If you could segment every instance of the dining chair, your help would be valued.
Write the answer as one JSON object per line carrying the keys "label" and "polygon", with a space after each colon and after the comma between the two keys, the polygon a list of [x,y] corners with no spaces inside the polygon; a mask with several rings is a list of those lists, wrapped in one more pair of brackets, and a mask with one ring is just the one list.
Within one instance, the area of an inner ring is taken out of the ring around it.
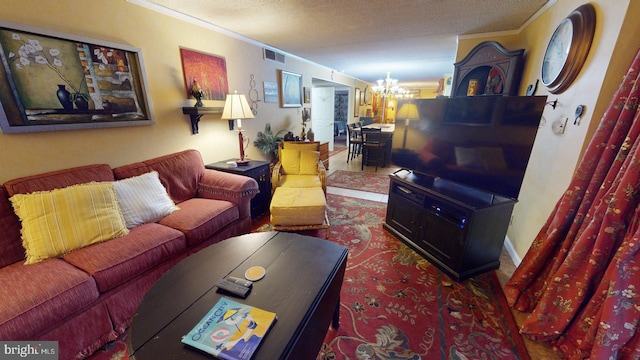
{"label": "dining chair", "polygon": [[361,169],[364,170],[365,163],[368,166],[375,162],[375,171],[377,172],[378,166],[382,167],[386,167],[386,154],[387,140],[382,134],[381,128],[363,128],[361,129],[363,145],[362,146],[362,164]]}
{"label": "dining chair", "polygon": [[362,138],[361,133],[359,137],[360,131],[356,131],[356,124],[355,123],[347,125],[348,140],[347,138],[348,143],[347,164],[351,160],[355,159],[359,155],[361,154],[362,148]]}

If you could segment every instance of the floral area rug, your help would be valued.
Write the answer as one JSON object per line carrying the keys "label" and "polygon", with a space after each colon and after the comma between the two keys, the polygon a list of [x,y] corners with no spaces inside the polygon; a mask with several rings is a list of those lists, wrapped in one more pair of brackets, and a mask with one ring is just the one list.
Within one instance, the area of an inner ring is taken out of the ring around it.
{"label": "floral area rug", "polygon": [[[316,360],[366,359],[370,360],[417,359],[530,359],[494,272],[489,272],[458,284],[382,228],[387,204],[329,194],[327,200],[331,226],[329,240],[349,248],[348,262],[341,294],[340,325],[337,330],[330,328]],[[90,360],[127,360],[126,335],[92,355]],[[253,232],[270,231],[269,217],[267,213],[253,220]],[[324,230],[307,230],[301,234],[324,238]]]}
{"label": "floral area rug", "polygon": [[327,186],[330,186],[383,194],[388,194],[389,185],[390,181],[388,175],[377,174],[364,172],[355,172],[349,171],[337,170],[327,177]]}
{"label": "floral area rug", "polygon": [[[317,360],[363,359],[373,360],[392,359],[530,359],[510,311],[495,272],[487,273],[461,283],[455,282],[414,251],[407,247],[382,227],[386,213],[386,204],[359,199],[327,194],[328,210],[331,226],[329,240],[349,248],[349,256],[341,295],[340,328],[329,330]],[[255,231],[271,231],[266,214],[254,227]],[[305,235],[324,237],[324,230],[300,232]]]}

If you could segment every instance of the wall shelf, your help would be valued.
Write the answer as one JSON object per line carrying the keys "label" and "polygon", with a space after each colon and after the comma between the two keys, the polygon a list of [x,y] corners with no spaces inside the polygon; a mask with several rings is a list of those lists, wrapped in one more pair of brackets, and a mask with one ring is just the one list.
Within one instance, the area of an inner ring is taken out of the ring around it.
{"label": "wall shelf", "polygon": [[182,107],[183,114],[191,116],[190,117],[192,128],[192,133],[197,135],[199,131],[198,126],[200,119],[203,115],[214,114],[222,114],[223,110],[223,107]]}

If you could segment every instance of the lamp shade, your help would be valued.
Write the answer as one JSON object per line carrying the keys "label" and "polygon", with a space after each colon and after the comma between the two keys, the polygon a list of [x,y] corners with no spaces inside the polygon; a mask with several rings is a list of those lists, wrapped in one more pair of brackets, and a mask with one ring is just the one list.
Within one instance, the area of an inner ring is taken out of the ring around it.
{"label": "lamp shade", "polygon": [[245,95],[241,94],[233,93],[235,94],[228,94],[226,98],[225,104],[221,118],[222,119],[249,119],[254,118],[253,112],[248,103],[246,99]]}
{"label": "lamp shade", "polygon": [[407,103],[402,105],[398,111],[397,116],[397,118],[402,119],[417,119],[419,118],[419,114],[417,105],[412,103]]}

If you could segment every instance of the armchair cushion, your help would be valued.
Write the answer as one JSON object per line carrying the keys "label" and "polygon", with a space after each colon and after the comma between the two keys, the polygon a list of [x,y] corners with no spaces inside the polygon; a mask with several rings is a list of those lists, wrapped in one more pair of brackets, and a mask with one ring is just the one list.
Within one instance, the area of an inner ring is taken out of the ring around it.
{"label": "armchair cushion", "polygon": [[300,151],[300,168],[299,175],[317,175],[318,171],[319,151]]}
{"label": "armchair cushion", "polygon": [[300,150],[281,149],[281,161],[283,174],[290,175],[298,175],[300,171]]}
{"label": "armchair cushion", "polygon": [[317,165],[319,157],[319,151],[301,150],[285,148],[281,150],[282,168],[284,174],[289,175],[318,175],[318,167]]}
{"label": "armchair cushion", "polygon": [[278,187],[301,188],[308,188],[319,187],[324,189],[323,183],[320,178],[316,175],[282,175],[277,186]]}
{"label": "armchair cushion", "polygon": [[278,187],[275,192],[270,205],[270,219],[272,224],[288,226],[293,225],[314,225],[321,224],[325,221],[326,199],[322,189],[318,187],[310,188]]}

